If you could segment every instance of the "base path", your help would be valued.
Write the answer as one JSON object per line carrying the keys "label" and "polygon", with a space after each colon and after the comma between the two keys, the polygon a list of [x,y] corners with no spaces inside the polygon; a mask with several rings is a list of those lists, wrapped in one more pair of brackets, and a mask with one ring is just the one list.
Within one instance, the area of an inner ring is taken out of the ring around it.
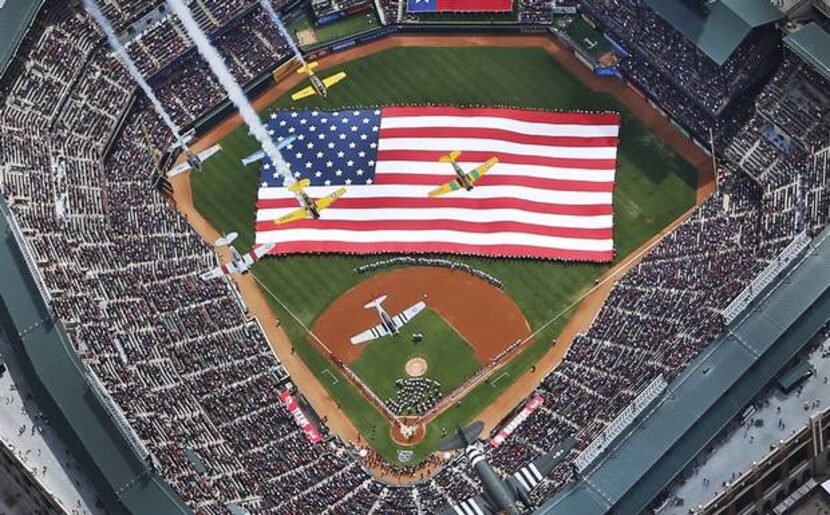
{"label": "base path", "polygon": [[422,300],[473,347],[479,363],[485,364],[517,340],[526,338],[530,333],[529,324],[515,302],[503,291],[480,279],[463,272],[437,267],[411,267],[380,274],[357,285],[335,300],[317,320],[312,330],[342,362],[349,364],[358,358],[368,344],[352,345],[349,338],[377,325],[380,320],[375,309],[365,309],[364,305],[382,295],[389,295],[383,306],[391,317]]}

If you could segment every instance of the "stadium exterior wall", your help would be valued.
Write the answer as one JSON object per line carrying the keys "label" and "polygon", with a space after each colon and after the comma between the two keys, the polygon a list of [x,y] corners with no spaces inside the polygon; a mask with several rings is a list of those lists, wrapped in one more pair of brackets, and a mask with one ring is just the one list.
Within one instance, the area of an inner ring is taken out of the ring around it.
{"label": "stadium exterior wall", "polygon": [[20,248],[12,232],[13,220],[4,200],[0,200],[0,235],[4,236],[0,249],[0,266],[3,270],[3,280],[0,284],[0,321],[31,382],[36,402],[47,415],[48,420],[77,459],[110,513],[190,513],[189,509],[170,487],[153,472],[149,464],[142,462],[132,450],[126,438],[106,412],[103,402],[90,388],[85,372],[86,368],[73,349],[62,323],[54,317],[51,309],[39,293],[36,275],[28,268],[24,249]]}

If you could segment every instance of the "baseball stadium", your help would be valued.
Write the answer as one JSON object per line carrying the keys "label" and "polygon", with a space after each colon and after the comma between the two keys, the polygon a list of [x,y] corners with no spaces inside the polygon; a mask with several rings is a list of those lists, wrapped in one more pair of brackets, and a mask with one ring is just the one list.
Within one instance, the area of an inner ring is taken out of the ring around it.
{"label": "baseball stadium", "polygon": [[830,511],[830,228],[830,3],[820,0],[0,0],[0,190],[3,194],[0,299],[0,440],[0,513],[278,514],[797,514]]}

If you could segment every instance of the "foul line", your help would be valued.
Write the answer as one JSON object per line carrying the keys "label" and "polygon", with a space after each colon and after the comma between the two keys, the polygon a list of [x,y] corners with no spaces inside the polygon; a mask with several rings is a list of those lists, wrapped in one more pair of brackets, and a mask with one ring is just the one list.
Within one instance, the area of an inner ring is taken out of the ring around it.
{"label": "foul line", "polygon": [[327,369],[323,369],[321,373],[323,374],[327,374],[331,377],[332,385],[336,385],[339,381],[339,380],[330,370],[326,368]]}
{"label": "foul line", "polygon": [[[667,233],[638,252],[619,265],[616,270],[611,273],[604,279],[599,282],[592,288],[569,305],[521,341],[521,345],[526,343],[548,327],[562,316],[584,300],[585,298],[593,293],[609,281],[614,278],[627,268],[630,263],[639,258],[663,240]],[[684,220],[674,228],[676,228],[687,220]]]}
{"label": "foul line", "polygon": [[[523,345],[545,330],[552,324],[579,304],[587,297],[593,293],[620,274],[633,262],[649,251],[663,240],[670,233],[666,233],[618,265],[614,271],[538,328],[521,341],[520,345]],[[334,354],[328,346],[275,294],[255,275],[251,274],[254,279],[296,322],[328,352],[333,355]],[[671,229],[672,230],[686,221],[684,220],[679,224]]]}
{"label": "foul line", "polygon": [[331,350],[309,327],[305,325],[299,317],[257,277],[253,274],[251,274],[254,279],[273,299],[277,301],[282,308],[311,336],[327,351],[331,354],[335,354]]}
{"label": "foul line", "polygon": [[490,382],[491,387],[495,389],[496,387],[496,383],[500,381],[503,378],[508,377],[511,375],[509,373],[505,372],[501,374],[496,378]]}

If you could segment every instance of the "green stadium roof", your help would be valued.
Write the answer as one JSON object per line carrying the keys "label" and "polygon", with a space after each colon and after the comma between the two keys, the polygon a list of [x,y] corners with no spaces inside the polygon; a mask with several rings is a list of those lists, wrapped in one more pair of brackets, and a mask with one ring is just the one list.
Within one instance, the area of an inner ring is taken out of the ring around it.
{"label": "green stadium roof", "polygon": [[4,74],[16,51],[40,8],[45,0],[0,0],[0,47],[0,78]]}
{"label": "green stadium roof", "polygon": [[830,35],[814,22],[811,22],[784,38],[785,45],[802,59],[812,65],[821,75],[830,81]]}
{"label": "green stadium roof", "polygon": [[783,18],[784,14],[767,0],[721,0],[708,9],[704,6],[685,0],[644,0],[654,11],[699,48],[705,54],[719,65],[723,65],[753,29],[775,22]]}

